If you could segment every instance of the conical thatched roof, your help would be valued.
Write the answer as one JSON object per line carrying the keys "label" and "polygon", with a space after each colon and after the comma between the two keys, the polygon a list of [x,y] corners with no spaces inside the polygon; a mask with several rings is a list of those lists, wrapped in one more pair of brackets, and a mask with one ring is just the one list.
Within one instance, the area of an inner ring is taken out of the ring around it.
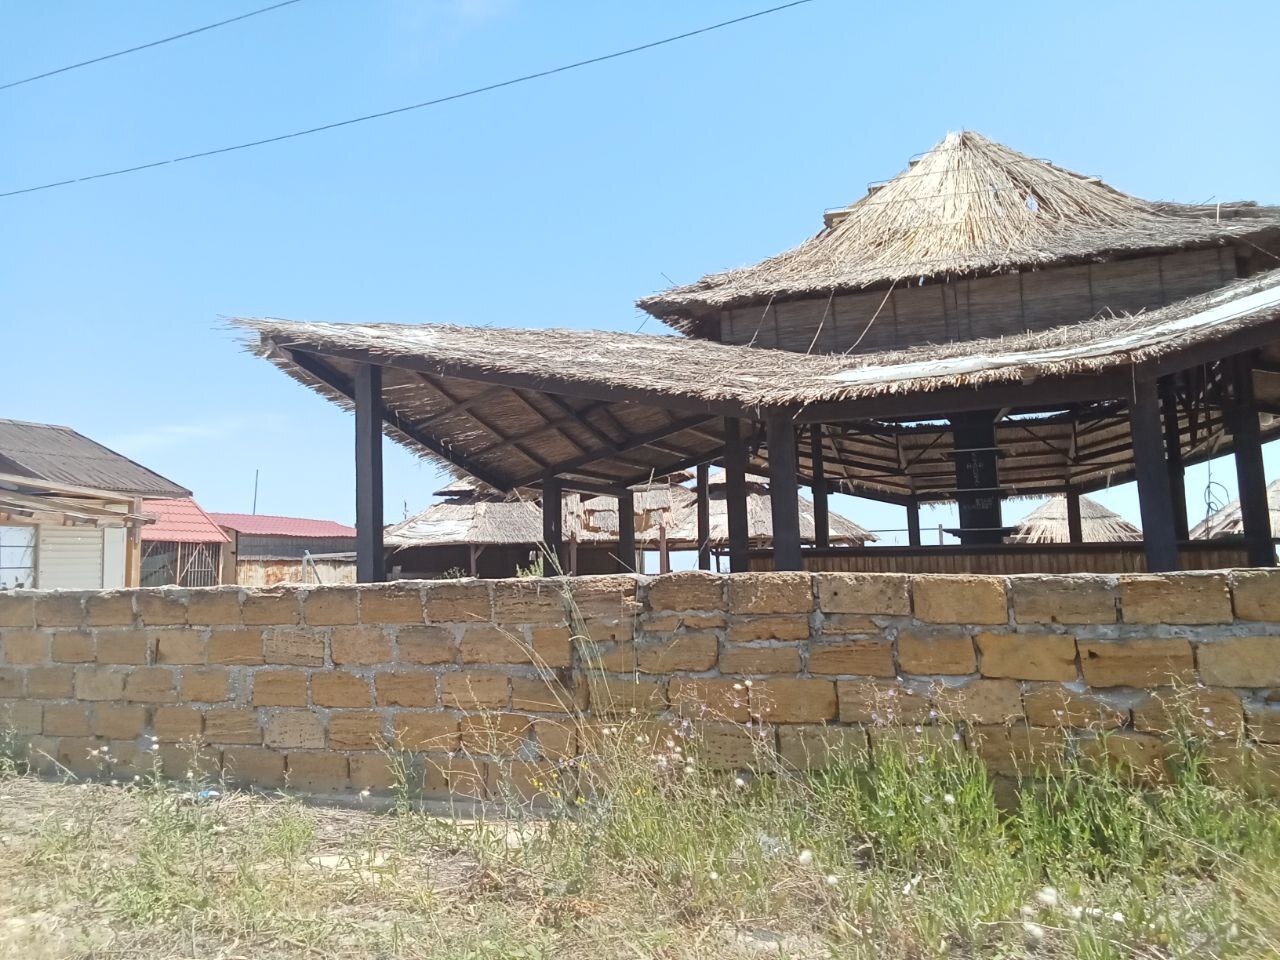
{"label": "conical thatched roof", "polygon": [[[1190,533],[1191,539],[1210,539],[1244,534],[1239,501],[1237,499],[1195,526]],[[1268,503],[1271,521],[1272,537],[1280,537],[1280,480],[1275,480],[1267,487]]]}
{"label": "conical thatched roof", "polygon": [[1207,243],[1280,225],[1280,210],[1248,204],[1205,206],[1147,202],[1114,189],[1100,181],[1025,155],[976,133],[951,133],[906,170],[847,208],[827,213],[825,229],[802,245],[758,264],[710,276],[638,301],[642,308],[682,329],[695,314],[755,301],[817,295],[918,278],[992,273],[1099,257],[1112,252],[1165,249]]}
{"label": "conical thatched roof", "polygon": [[[1057,495],[1052,497],[1022,520],[1006,540],[1011,543],[1065,543],[1070,541],[1067,514],[1067,502],[1065,496]],[[1084,542],[1140,541],[1143,535],[1139,528],[1090,498],[1081,496],[1080,505],[1082,538]]]}

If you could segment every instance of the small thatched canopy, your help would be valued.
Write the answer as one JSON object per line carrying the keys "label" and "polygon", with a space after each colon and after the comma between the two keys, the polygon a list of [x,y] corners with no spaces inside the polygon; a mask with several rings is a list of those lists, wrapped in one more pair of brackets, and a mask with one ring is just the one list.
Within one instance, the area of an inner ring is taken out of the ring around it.
{"label": "small thatched canopy", "polygon": [[[1053,543],[1066,543],[1070,541],[1067,512],[1067,499],[1059,494],[1050,498],[1042,505],[1030,513],[1016,526],[1005,542],[1034,544]],[[1139,528],[1092,499],[1081,496],[1080,502],[1082,541],[1089,542],[1140,541],[1143,535]]]}
{"label": "small thatched canopy", "polygon": [[1118,191],[1098,180],[1025,155],[970,131],[950,134],[892,180],[874,188],[852,206],[827,213],[824,230],[800,246],[753,266],[715,274],[638,301],[641,308],[686,332],[697,314],[770,298],[786,299],[855,290],[898,281],[996,273],[1099,258],[1108,254],[1166,250],[1218,242],[1280,225],[1280,209],[1238,204],[1200,206],[1148,202]]}
{"label": "small thatched canopy", "polygon": [[[1214,539],[1224,537],[1242,535],[1244,531],[1239,500],[1235,500],[1195,526],[1190,533],[1192,539]],[[1267,488],[1267,497],[1270,516],[1272,536],[1280,539],[1280,480],[1275,480]]]}

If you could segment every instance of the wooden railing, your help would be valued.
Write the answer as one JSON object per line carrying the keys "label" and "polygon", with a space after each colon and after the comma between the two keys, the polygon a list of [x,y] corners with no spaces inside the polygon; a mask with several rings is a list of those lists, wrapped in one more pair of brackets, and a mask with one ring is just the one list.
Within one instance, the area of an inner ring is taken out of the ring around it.
{"label": "wooden railing", "polygon": [[[1118,543],[1046,544],[1008,544],[985,546],[946,545],[911,547],[906,546],[819,548],[806,549],[802,555],[806,571],[931,573],[958,573],[1003,575],[1025,573],[1056,574],[1081,573],[1139,573],[1147,570],[1142,542]],[[1207,541],[1185,541],[1178,547],[1183,570],[1207,570],[1249,566],[1243,541],[1222,539]],[[750,556],[750,570],[767,571],[773,569],[772,554],[767,550],[752,550]]]}

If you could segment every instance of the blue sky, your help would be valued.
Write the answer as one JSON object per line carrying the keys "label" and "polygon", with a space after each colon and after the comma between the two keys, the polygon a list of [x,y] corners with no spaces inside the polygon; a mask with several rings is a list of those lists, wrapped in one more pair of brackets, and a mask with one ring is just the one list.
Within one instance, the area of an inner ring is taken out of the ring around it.
{"label": "blue sky", "polygon": [[[953,129],[969,128],[1151,199],[1280,201],[1280,127],[1267,117],[1274,73],[1268,57],[1235,56],[1220,38],[1276,36],[1280,7],[1243,0],[1225,15],[1205,3],[873,3],[817,2],[643,54],[418,112],[249,151],[0,201],[0,341],[6,389],[0,416],[68,424],[192,488],[207,510],[249,511],[255,468],[261,472],[259,512],[353,519],[351,418],[244,352],[219,318],[247,314],[330,321],[427,322],[636,330],[645,319],[631,303],[647,292],[779,252],[815,232],[823,209],[850,202]],[[0,191],[247,140],[421,100],[640,43],[766,7],[767,0],[607,4],[582,0],[305,0],[292,6],[184,40],[0,93]],[[0,6],[0,83],[247,11],[264,2],[8,2]],[[426,506],[438,472],[387,443],[387,520]],[[868,527],[902,527],[900,510],[840,497],[836,507]],[[1136,520],[1133,490],[1119,487],[1099,498]],[[1204,467],[1188,477],[1192,519],[1203,516]],[[1212,477],[1234,490],[1230,461],[1217,462]],[[1268,478],[1280,475],[1280,449],[1267,449]],[[1035,504],[1011,503],[1006,514],[1016,518]]]}

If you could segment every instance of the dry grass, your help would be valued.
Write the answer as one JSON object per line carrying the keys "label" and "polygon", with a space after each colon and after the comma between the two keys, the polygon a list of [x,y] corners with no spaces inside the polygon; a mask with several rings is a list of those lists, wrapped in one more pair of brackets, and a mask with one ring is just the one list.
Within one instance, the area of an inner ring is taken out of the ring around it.
{"label": "dry grass", "polygon": [[598,729],[593,756],[564,766],[538,788],[545,806],[535,812],[515,798],[476,817],[448,818],[423,810],[407,777],[391,810],[310,806],[286,797],[224,792],[218,783],[143,781],[123,785],[52,783],[10,772],[0,785],[0,957],[248,957],[361,956],[490,958],[1003,957],[1265,957],[1280,952],[1280,813],[1275,803],[1210,783],[1190,736],[1176,782],[1148,790],[1118,774],[1071,764],[1060,779],[1034,781],[1011,809],[997,805],[995,787],[972,757],[948,745],[907,740],[902,749],[845,755],[821,773],[802,774],[771,766],[757,778],[707,769],[705,744],[694,730],[669,732],[648,722],[632,721]]}

